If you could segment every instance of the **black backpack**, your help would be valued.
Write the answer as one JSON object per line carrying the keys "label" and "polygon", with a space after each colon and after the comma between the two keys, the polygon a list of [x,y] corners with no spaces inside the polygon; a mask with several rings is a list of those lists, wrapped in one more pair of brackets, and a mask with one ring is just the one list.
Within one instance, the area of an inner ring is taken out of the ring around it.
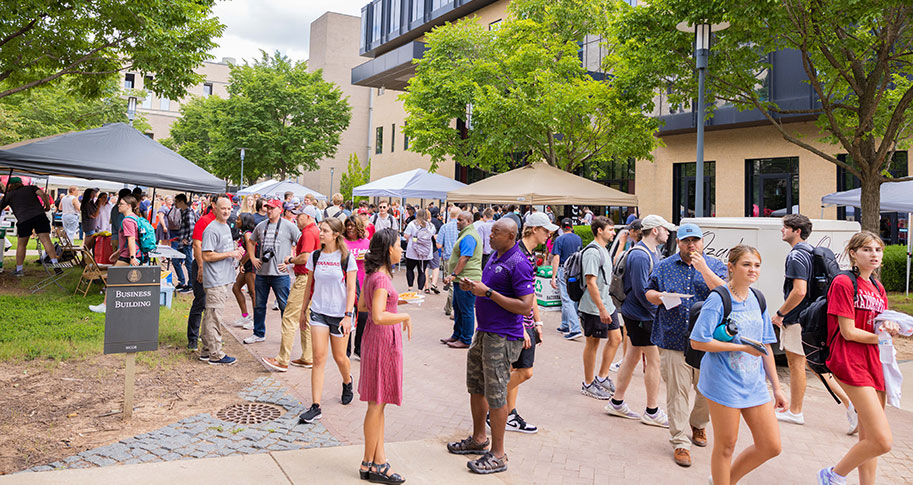
{"label": "black backpack", "polygon": [[[690,343],[690,335],[700,314],[704,301],[700,301],[692,304],[689,315],[688,340],[688,345],[685,351],[685,357],[686,363],[696,369],[700,369],[701,360],[705,352],[693,349]],[[731,296],[725,285],[721,285],[714,288],[711,292],[717,294],[721,297],[723,309],[723,313],[721,322],[727,322],[732,309],[732,303]],[[755,294],[759,304],[762,315],[766,308],[766,298],[760,290],[750,287],[751,291]]]}
{"label": "black backpack", "polygon": [[[563,266],[566,286],[569,298],[575,302],[579,302],[587,291],[585,275],[583,273],[583,255],[588,248],[598,248],[589,244],[583,248],[574,252],[565,262]],[[600,259],[600,272],[605,282],[606,277],[604,273],[605,256],[599,251]]]}
{"label": "black backpack", "polygon": [[815,248],[810,252],[802,248],[799,249],[805,251],[811,255],[813,273],[812,280],[808,282],[808,288],[805,299],[806,302],[815,302],[819,297],[826,296],[831,282],[841,271],[839,265],[833,252],[827,247],[820,246]]}
{"label": "black backpack", "polygon": [[639,250],[648,254],[649,258],[649,269],[648,274],[652,272],[654,263],[652,254],[650,254],[648,249],[642,246],[634,245],[622,254],[618,261],[614,266],[612,272],[612,277],[609,292],[614,304],[616,308],[620,309],[626,299],[625,284],[625,277],[627,261],[628,256],[635,250]]}

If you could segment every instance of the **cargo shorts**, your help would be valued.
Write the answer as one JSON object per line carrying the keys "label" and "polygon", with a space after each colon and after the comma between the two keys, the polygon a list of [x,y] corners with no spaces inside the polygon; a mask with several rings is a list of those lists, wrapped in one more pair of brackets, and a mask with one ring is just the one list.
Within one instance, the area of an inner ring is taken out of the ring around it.
{"label": "cargo shorts", "polygon": [[485,396],[490,408],[501,408],[507,404],[507,386],[510,379],[510,373],[511,363],[517,360],[525,342],[521,339],[513,339],[494,333],[477,331],[468,352],[467,359],[467,373],[466,377],[467,389],[470,394],[479,394]]}

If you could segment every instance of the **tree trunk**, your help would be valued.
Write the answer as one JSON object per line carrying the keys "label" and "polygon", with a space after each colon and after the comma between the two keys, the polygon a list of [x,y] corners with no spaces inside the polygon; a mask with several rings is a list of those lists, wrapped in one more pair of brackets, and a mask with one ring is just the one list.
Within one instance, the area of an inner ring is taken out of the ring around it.
{"label": "tree trunk", "polygon": [[872,174],[863,172],[861,182],[861,192],[860,196],[862,217],[860,222],[863,230],[867,230],[877,234],[879,233],[880,221],[880,195],[881,177],[879,173]]}

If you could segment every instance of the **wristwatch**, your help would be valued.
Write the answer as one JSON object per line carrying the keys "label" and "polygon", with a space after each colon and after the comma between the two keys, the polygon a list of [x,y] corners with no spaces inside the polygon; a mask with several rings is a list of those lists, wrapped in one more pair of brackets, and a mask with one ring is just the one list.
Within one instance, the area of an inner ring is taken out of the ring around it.
{"label": "wristwatch", "polygon": [[776,313],[776,315],[782,318],[783,318],[786,316],[779,311],[781,310],[777,310]]}
{"label": "wristwatch", "polygon": [[345,312],[345,316],[348,317],[353,317],[353,312],[349,311],[347,312]]}
{"label": "wristwatch", "polygon": [[485,293],[485,297],[490,298],[492,297],[493,291],[490,289],[488,289]]}

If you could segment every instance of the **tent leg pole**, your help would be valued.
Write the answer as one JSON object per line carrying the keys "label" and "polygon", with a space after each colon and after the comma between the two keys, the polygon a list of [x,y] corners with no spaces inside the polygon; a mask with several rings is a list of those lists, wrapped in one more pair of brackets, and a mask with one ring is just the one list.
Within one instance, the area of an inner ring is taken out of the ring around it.
{"label": "tent leg pole", "polygon": [[910,282],[911,258],[913,255],[913,240],[911,240],[911,236],[910,225],[913,220],[913,213],[908,213],[908,217],[906,225],[907,227],[907,264],[906,269],[905,292],[905,296],[909,298]]}
{"label": "tent leg pole", "polygon": [[150,214],[148,219],[149,219],[150,224],[152,224],[153,215],[152,215],[155,208],[156,187],[153,187],[152,199],[151,200],[150,207],[151,209]]}

